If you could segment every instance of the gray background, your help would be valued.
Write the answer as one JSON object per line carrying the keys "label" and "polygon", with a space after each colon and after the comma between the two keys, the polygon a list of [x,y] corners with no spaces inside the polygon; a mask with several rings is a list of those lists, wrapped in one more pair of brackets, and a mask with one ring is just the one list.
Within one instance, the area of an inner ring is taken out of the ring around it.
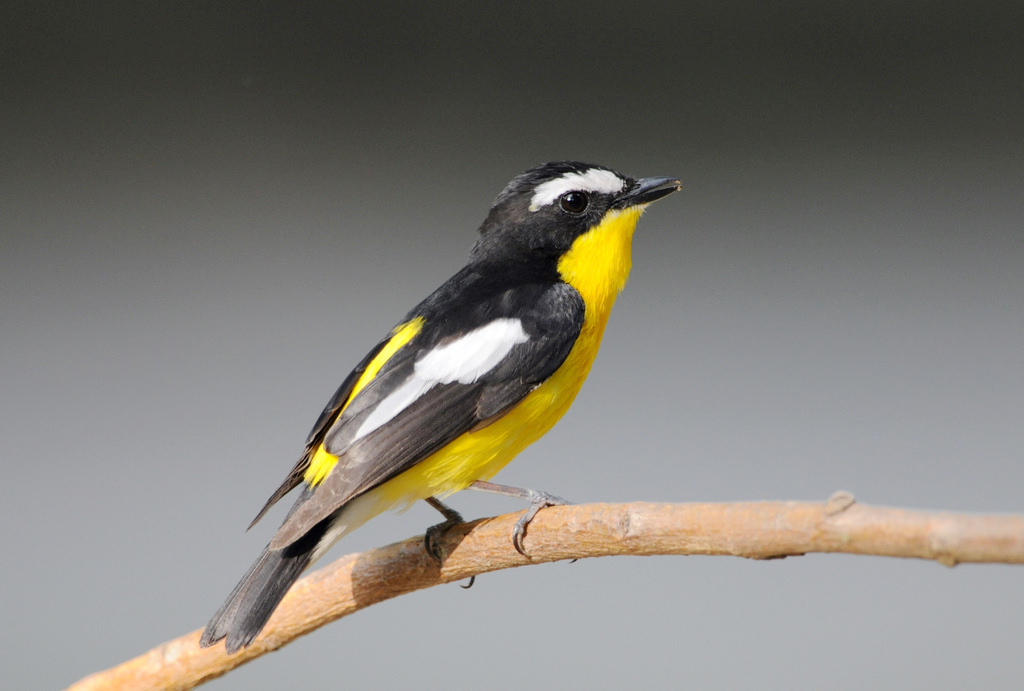
{"label": "gray background", "polygon": [[[869,503],[963,511],[1024,512],[1024,12],[1020,3],[693,3],[578,5],[449,3],[445,9],[389,2],[330,7],[264,4],[81,4],[78,9],[5,2],[0,17],[2,144],[0,148],[0,554],[0,660],[5,688],[57,688],[203,625],[272,533],[282,510],[247,535],[243,528],[290,467],[320,409],[347,371],[416,301],[461,266],[491,200],[512,176],[544,160],[578,157],[636,175],[678,175],[685,190],[651,207],[636,235],[633,278],[617,307],[592,375],[567,419],[497,478],[583,501],[823,499],[842,487]],[[1024,574],[1021,569],[822,555],[768,562],[721,558],[601,559],[486,575],[468,592],[449,585],[374,606],[216,681],[209,688],[599,688],[1019,688],[1024,675]],[[335,556],[409,537],[437,518],[424,506],[377,519],[333,550]],[[473,518],[517,509],[521,503],[484,495],[458,495],[451,502]]]}

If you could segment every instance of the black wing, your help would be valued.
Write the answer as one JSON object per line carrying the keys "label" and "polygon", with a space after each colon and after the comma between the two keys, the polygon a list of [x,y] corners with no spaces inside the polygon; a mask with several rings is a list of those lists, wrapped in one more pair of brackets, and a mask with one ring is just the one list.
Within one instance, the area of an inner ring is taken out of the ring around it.
{"label": "black wing", "polygon": [[[339,457],[339,462],[311,497],[295,508],[271,542],[271,550],[289,545],[355,497],[404,472],[474,427],[492,421],[517,403],[554,373],[568,355],[582,327],[585,309],[581,296],[565,283],[520,286],[475,304],[472,313],[445,322],[427,317],[422,333],[395,354],[365,388],[353,399],[323,437],[326,450]],[[499,361],[471,381],[437,382],[421,391],[416,390],[416,365],[432,352],[475,330],[502,319],[518,321],[526,338],[514,344]],[[394,395],[404,387],[411,387],[415,395],[411,401],[377,427],[367,422],[381,406],[394,405]]]}

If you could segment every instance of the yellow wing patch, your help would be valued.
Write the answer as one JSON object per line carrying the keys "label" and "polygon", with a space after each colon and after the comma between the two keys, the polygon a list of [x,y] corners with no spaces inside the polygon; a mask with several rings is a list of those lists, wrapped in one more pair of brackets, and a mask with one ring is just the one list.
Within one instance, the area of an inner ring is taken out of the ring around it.
{"label": "yellow wing patch", "polygon": [[[422,329],[424,322],[423,317],[418,317],[399,325],[392,332],[392,337],[373,360],[368,365],[354,386],[345,405],[338,412],[339,417],[351,400],[376,377],[380,370],[395,353],[415,337]],[[312,455],[310,463],[303,476],[304,481],[311,486],[319,485],[337,464],[338,457],[328,452],[321,443]]]}
{"label": "yellow wing patch", "polygon": [[317,448],[310,459],[310,463],[303,476],[304,481],[309,485],[314,486],[318,485],[322,482],[337,463],[338,457],[326,451],[322,443]]}
{"label": "yellow wing patch", "polygon": [[370,363],[355,385],[348,400],[351,401],[369,382],[373,380],[386,362],[402,347],[414,338],[422,329],[424,322],[423,317],[418,317],[396,327],[393,331],[393,336],[380,352]]}

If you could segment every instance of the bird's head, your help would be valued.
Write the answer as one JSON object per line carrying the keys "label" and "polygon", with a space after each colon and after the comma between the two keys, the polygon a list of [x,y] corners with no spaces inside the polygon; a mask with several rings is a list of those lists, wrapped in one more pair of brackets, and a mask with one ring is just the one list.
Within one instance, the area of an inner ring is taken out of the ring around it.
{"label": "bird's head", "polygon": [[625,283],[631,264],[630,243],[637,220],[647,205],[681,188],[680,180],[668,177],[632,178],[602,166],[569,161],[542,164],[514,178],[498,196],[480,230],[480,236],[470,256],[477,261],[513,261],[534,264],[545,263],[583,294],[600,302],[615,296]]}
{"label": "bird's head", "polygon": [[648,204],[679,189],[681,183],[673,178],[664,177],[636,179],[623,175],[603,166],[571,161],[560,161],[547,163],[527,171],[513,179],[498,196],[480,230],[481,236],[473,251],[474,257],[484,255],[529,253],[558,257],[570,249],[577,238],[601,225],[608,215],[618,216],[624,210],[635,209],[638,213]]}

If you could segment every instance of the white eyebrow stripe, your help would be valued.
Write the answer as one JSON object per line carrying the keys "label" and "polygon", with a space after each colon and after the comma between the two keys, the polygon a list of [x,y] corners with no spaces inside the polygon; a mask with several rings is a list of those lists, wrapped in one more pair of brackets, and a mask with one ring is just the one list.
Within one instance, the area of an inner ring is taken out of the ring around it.
{"label": "white eyebrow stripe", "polygon": [[501,318],[477,328],[446,344],[439,346],[428,352],[415,363],[413,374],[400,386],[383,399],[366,419],[362,422],[352,441],[356,441],[384,425],[411,405],[435,385],[452,383],[471,384],[502,362],[515,346],[530,340],[519,319]]}
{"label": "white eyebrow stripe", "polygon": [[625,185],[625,180],[609,170],[596,169],[590,169],[583,173],[575,172],[566,173],[559,177],[540,184],[536,188],[529,207],[530,211],[535,211],[544,206],[551,204],[563,194],[570,191],[579,191],[603,193],[611,194],[621,192]]}

